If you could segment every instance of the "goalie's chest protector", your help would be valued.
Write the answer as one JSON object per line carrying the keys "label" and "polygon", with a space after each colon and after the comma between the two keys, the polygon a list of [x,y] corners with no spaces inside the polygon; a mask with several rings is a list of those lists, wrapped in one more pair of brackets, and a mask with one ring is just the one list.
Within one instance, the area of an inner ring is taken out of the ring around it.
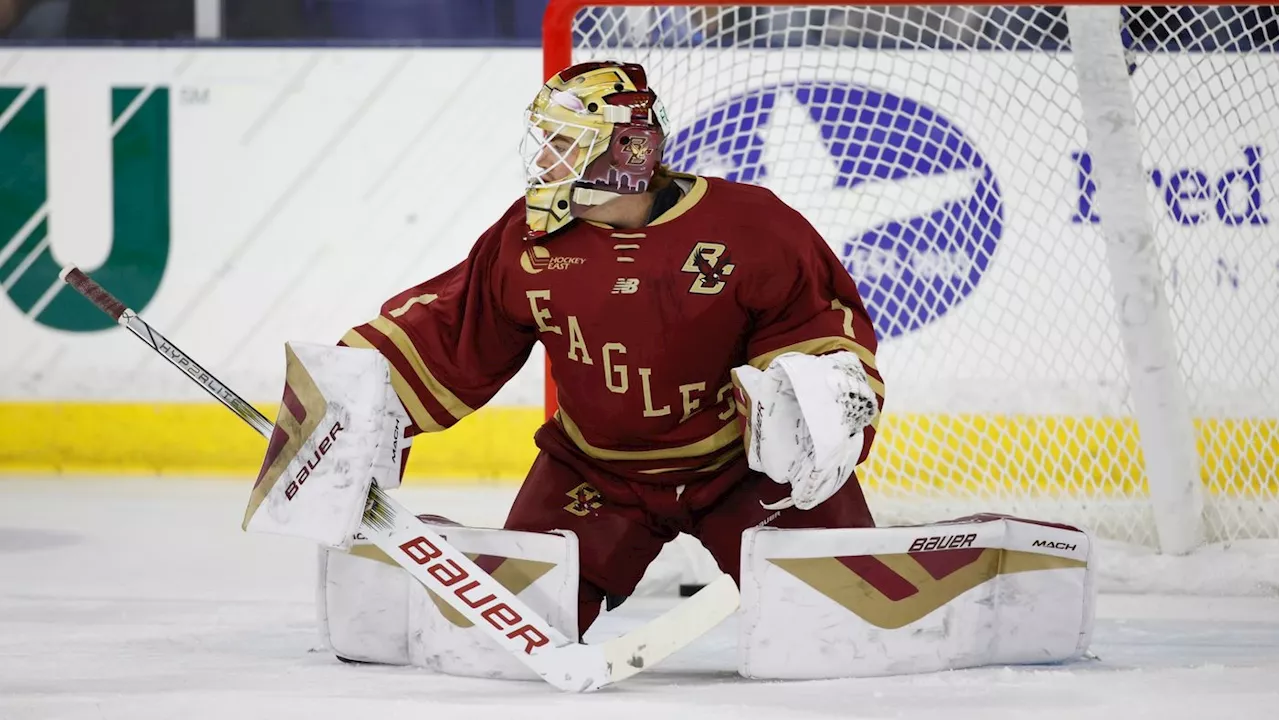
{"label": "goalie's chest protector", "polygon": [[700,179],[681,202],[645,228],[621,230],[579,221],[541,245],[526,241],[504,274],[508,282],[502,297],[514,320],[534,327],[552,365],[562,407],[585,430],[588,423],[608,422],[608,436],[687,443],[709,436],[734,417],[730,368],[745,363],[751,317],[743,302],[753,280],[752,245],[758,241],[732,213],[735,185]]}

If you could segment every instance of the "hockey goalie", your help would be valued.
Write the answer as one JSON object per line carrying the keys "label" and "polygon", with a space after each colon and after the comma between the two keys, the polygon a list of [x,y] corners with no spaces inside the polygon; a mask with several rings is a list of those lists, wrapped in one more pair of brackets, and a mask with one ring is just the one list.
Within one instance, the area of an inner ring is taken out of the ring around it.
{"label": "hockey goalie", "polygon": [[[321,378],[333,355],[362,353],[386,366],[384,387],[369,386],[362,402],[387,408],[380,421],[364,423],[360,444],[395,455],[374,470],[380,487],[397,485],[411,436],[447,429],[483,405],[521,368],[538,342],[545,347],[558,393],[558,411],[534,436],[539,451],[501,530],[462,528],[428,516],[444,536],[569,637],[581,637],[601,613],[624,603],[662,547],[683,532],[698,539],[741,590],[739,671],[755,678],[812,678],[911,673],[988,664],[1064,661],[1086,650],[1092,625],[1093,586],[1089,536],[1071,527],[991,515],[917,527],[876,528],[854,468],[871,452],[886,389],[876,365],[877,338],[854,281],[810,223],[765,188],[674,172],[662,164],[667,118],[640,65],[597,61],[570,67],[548,81],[528,107],[523,155],[528,187],[455,268],[391,297],[376,318],[347,332],[340,347],[292,350],[290,377],[322,389],[344,382]],[[319,595],[321,630],[335,653],[346,660],[415,665],[466,675],[521,676],[522,670],[378,551],[358,540],[322,549]],[[280,441],[262,471],[279,472],[297,452],[309,474],[323,459],[319,446]],[[306,406],[292,379],[277,425],[297,428]],[[366,472],[366,465],[332,463],[329,472]]]}

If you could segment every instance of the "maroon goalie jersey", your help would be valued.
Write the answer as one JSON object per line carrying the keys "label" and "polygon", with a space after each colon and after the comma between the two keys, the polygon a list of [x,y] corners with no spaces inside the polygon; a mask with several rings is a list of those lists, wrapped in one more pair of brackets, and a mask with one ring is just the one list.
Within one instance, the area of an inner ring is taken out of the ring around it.
{"label": "maroon goalie jersey", "polygon": [[[445,429],[486,403],[522,366],[536,342],[545,346],[561,406],[554,420],[581,459],[631,479],[662,484],[687,482],[692,474],[713,472],[743,455],[743,444],[731,369],[748,363],[763,370],[779,353],[851,351],[861,358],[882,405],[884,388],[875,366],[876,338],[855,284],[824,241],[805,219],[766,189],[717,179],[677,176],[689,189],[676,205],[643,228],[622,230],[582,221],[539,241],[527,241],[523,198],[480,238],[465,261],[441,275],[397,295],[384,305],[378,318],[347,333],[344,344],[379,350],[391,363],[394,385],[418,431]],[[865,433],[864,459],[875,433]]]}

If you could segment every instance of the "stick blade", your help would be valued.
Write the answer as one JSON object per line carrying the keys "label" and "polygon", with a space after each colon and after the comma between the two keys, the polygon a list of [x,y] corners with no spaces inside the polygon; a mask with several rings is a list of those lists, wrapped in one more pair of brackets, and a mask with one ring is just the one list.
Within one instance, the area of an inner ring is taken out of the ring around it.
{"label": "stick blade", "polygon": [[608,684],[618,682],[650,668],[711,630],[738,610],[740,600],[738,588],[729,575],[723,573],[719,578],[650,623],[601,645],[609,668]]}

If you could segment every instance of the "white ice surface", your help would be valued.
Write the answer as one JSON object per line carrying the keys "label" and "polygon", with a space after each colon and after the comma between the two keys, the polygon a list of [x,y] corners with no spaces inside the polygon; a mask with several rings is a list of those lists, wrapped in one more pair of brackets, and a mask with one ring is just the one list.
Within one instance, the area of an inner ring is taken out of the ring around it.
{"label": "white ice surface", "polygon": [[[313,624],[314,549],[306,542],[239,531],[248,485],[230,481],[63,479],[0,479],[0,720],[95,719],[110,720],[272,718],[394,719],[717,720],[841,718],[969,719],[1008,718],[1214,719],[1275,718],[1280,714],[1277,599],[1101,595],[1093,649],[1100,659],[1054,667],[991,668],[909,677],[862,680],[763,683],[743,680],[735,674],[736,627],[729,622],[662,665],[614,688],[587,696],[562,695],[541,683],[445,678],[414,669],[343,665],[321,650]],[[511,489],[402,490],[409,507],[473,524],[502,522]],[[616,634],[675,602],[673,598],[634,598],[594,626],[587,641]]]}

